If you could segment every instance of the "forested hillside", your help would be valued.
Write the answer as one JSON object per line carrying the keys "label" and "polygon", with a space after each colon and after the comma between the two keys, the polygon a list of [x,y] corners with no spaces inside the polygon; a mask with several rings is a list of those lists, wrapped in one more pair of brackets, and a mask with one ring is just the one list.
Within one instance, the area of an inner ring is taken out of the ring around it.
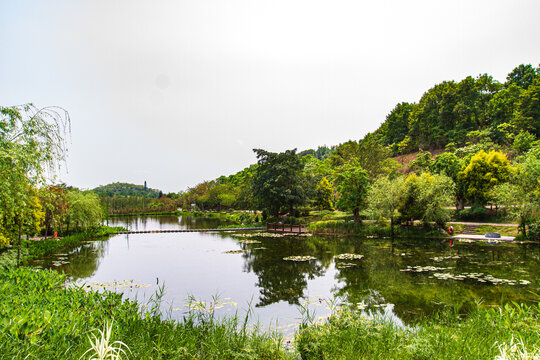
{"label": "forested hillside", "polygon": [[156,198],[160,197],[161,191],[155,189],[147,188],[145,182],[145,185],[138,185],[126,183],[115,182],[110,184],[97,187],[92,190],[94,192],[99,196],[105,196],[109,197],[118,196],[138,196],[150,198]]}
{"label": "forested hillside", "polygon": [[179,201],[185,209],[195,206],[198,210],[219,209],[261,209],[272,215],[284,214],[297,215],[314,209],[327,210],[339,209],[352,212],[355,218],[378,215],[402,221],[418,220],[442,224],[450,218],[442,207],[454,206],[460,211],[467,205],[473,206],[472,214],[484,214],[486,205],[522,204],[514,215],[523,225],[532,223],[536,217],[537,205],[540,195],[540,152],[538,137],[540,133],[540,69],[529,65],[519,65],[508,74],[506,81],[502,83],[485,74],[475,77],[470,76],[460,81],[445,81],[427,90],[417,103],[399,103],[390,112],[377,130],[358,140],[353,140],[334,146],[302,151],[291,150],[278,154],[255,149],[259,162],[233,175],[201,183],[182,192]]}

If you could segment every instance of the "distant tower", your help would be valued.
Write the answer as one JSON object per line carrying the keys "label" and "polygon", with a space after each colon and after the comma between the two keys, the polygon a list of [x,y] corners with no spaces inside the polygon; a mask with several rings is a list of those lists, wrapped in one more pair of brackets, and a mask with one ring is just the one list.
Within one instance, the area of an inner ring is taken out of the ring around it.
{"label": "distant tower", "polygon": [[148,190],[147,189],[147,183],[148,182],[144,181],[144,191]]}

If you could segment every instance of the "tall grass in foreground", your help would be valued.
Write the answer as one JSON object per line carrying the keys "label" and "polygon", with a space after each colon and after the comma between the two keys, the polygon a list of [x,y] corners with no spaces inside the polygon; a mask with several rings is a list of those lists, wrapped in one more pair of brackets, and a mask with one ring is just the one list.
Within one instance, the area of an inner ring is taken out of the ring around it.
{"label": "tall grass in foreground", "polygon": [[137,303],[122,299],[122,295],[107,291],[103,293],[85,291],[80,288],[67,288],[63,287],[65,276],[52,271],[38,271],[28,268],[8,268],[0,273],[0,359],[80,359],[90,346],[88,335],[97,329],[102,329],[112,321],[111,332],[115,336],[108,339],[110,344],[120,341],[129,347],[128,357],[133,359],[285,359],[292,356],[283,349],[280,336],[249,330],[238,316],[217,320],[212,312],[196,311],[188,312],[182,322],[163,320],[153,304],[143,309]]}
{"label": "tall grass in foreground", "polygon": [[[414,326],[409,328],[399,328],[387,319],[377,317],[373,318],[351,310],[344,309],[331,316],[326,322],[303,327],[296,335],[296,345],[302,359],[495,359],[540,359],[538,348],[540,344],[540,328],[539,307],[514,304],[497,309],[478,309],[462,320],[451,310],[420,321]],[[519,344],[514,340],[519,338]]]}

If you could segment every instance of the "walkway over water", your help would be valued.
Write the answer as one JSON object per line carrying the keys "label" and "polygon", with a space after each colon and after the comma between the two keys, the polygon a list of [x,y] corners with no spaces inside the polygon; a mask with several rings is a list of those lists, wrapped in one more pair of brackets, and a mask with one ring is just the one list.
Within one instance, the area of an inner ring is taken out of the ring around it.
{"label": "walkway over water", "polygon": [[265,230],[265,227],[248,227],[246,228],[228,228],[206,229],[176,229],[158,230],[124,231],[116,232],[116,234],[134,234],[155,233],[176,233],[199,232],[211,232],[242,231],[246,231]]}
{"label": "walkway over water", "polygon": [[300,234],[303,233],[307,233],[307,225],[297,225],[289,224],[271,223],[267,223],[267,227],[266,228],[267,232],[274,233],[296,233]]}

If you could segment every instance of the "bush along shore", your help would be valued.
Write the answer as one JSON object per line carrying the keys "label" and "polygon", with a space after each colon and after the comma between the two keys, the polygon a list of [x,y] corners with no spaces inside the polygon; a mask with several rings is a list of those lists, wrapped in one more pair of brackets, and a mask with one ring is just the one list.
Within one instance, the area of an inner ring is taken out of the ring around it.
{"label": "bush along shore", "polygon": [[[20,263],[23,264],[30,261],[48,256],[54,253],[75,248],[83,243],[87,241],[105,239],[106,237],[119,231],[124,231],[126,230],[122,227],[96,226],[91,228],[64,236],[56,237],[39,238],[34,240],[25,240],[21,241],[20,252]],[[14,244],[11,248],[2,249],[0,256],[0,267],[13,266],[17,265],[17,259],[18,245]]]}
{"label": "bush along shore", "polygon": [[286,343],[279,333],[259,330],[248,325],[250,315],[216,319],[211,306],[187,311],[182,321],[167,320],[160,312],[160,300],[163,293],[158,291],[146,305],[122,299],[122,295],[112,292],[87,291],[80,287],[65,287],[65,275],[52,271],[9,267],[0,273],[0,317],[0,359],[87,359],[96,357],[91,341],[104,340],[110,352],[123,350],[121,358],[128,359],[389,359],[530,359],[540,357],[540,307],[510,304],[494,309],[478,308],[464,318],[455,310],[448,310],[420,320],[415,324],[403,327],[383,317],[373,316],[358,309],[342,308],[337,310],[328,318],[314,324],[306,313],[291,345]]}

